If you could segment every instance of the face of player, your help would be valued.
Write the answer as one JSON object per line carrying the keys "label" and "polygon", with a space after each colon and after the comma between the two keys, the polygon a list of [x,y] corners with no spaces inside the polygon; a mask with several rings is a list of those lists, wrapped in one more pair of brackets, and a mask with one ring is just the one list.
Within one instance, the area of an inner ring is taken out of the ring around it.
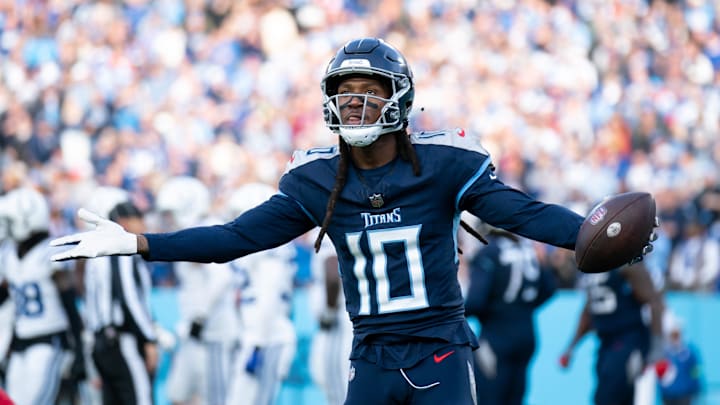
{"label": "face of player", "polygon": [[384,106],[388,97],[390,97],[390,92],[379,80],[368,77],[352,77],[343,81],[339,84],[338,91],[339,96],[338,101],[342,124],[347,125],[364,125],[376,123],[380,117]]}

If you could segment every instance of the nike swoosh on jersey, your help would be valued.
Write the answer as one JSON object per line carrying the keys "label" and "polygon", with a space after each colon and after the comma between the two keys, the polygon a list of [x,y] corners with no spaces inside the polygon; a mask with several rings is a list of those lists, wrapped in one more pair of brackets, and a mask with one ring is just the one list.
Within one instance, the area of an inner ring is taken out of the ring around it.
{"label": "nike swoosh on jersey", "polygon": [[441,355],[434,354],[433,358],[435,362],[436,363],[440,363],[455,352],[456,351],[452,350],[451,351]]}

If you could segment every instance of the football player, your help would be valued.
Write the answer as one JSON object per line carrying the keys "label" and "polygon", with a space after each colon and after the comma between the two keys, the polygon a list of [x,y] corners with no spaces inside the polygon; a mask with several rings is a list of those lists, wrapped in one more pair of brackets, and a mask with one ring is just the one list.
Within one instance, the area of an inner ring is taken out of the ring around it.
{"label": "football player", "polygon": [[[6,357],[9,348],[13,333],[14,311],[13,301],[9,296],[9,287],[7,281],[0,275],[0,383],[0,387],[5,386],[5,374],[7,362]],[[0,258],[5,254],[2,250],[11,249],[10,243],[3,240],[3,232],[0,228]],[[3,273],[0,269],[0,274]]]}
{"label": "football player", "polygon": [[[274,405],[282,382],[286,378],[296,351],[296,335],[290,315],[290,309],[294,278],[296,271],[294,247],[289,244],[243,257],[231,263],[239,277],[240,311],[241,327],[240,350],[234,364],[227,405]],[[261,183],[248,183],[233,192],[228,203],[229,212],[235,217],[266,200],[276,193],[276,189]]]}
{"label": "football player", "polygon": [[7,393],[17,404],[52,404],[56,402],[62,378],[67,375],[74,384],[84,379],[86,372],[82,341],[82,322],[76,304],[76,292],[73,274],[67,267],[49,260],[53,249],[49,247],[49,208],[45,197],[34,188],[22,187],[11,191],[0,199],[0,220],[5,221],[10,243],[0,258],[0,279],[6,280],[15,309],[12,341],[10,345],[6,382]]}
{"label": "football player", "polygon": [[478,228],[487,235],[488,246],[479,249],[469,262],[470,280],[466,302],[466,315],[476,317],[481,324],[480,347],[475,353],[478,367],[476,375],[478,396],[486,405],[522,405],[526,391],[527,369],[536,348],[536,335],[534,321],[535,311],[553,295],[556,289],[556,283],[553,274],[540,270],[535,249],[531,241],[502,230],[483,224]]}
{"label": "football player", "polygon": [[337,258],[334,248],[330,242],[323,242],[319,251],[311,259],[311,268],[313,276],[313,283],[311,291],[311,306],[318,322],[319,330],[313,337],[310,354],[310,372],[314,383],[322,390],[329,405],[340,405],[344,403],[347,387],[350,364],[349,357],[352,344],[352,325],[345,310],[345,299],[343,294]]}
{"label": "football player", "polygon": [[[586,301],[581,312],[578,324],[569,345],[560,358],[560,365],[565,368],[569,367],[573,350],[585,335],[592,331],[596,333],[600,341],[595,368],[597,380],[594,397],[594,405],[633,405],[635,395],[635,383],[647,367],[651,366],[663,357],[663,345],[662,322],[664,306],[661,295],[656,289],[649,273],[643,263],[627,266],[604,273],[584,274],[580,281],[581,285],[586,291]],[[650,320],[646,321],[645,308],[649,308]]]}
{"label": "football player", "polygon": [[[203,405],[224,405],[226,401],[232,356],[237,342],[239,330],[233,285],[233,272],[230,264],[204,263],[181,261],[173,265],[179,281],[178,297],[180,320],[176,330],[181,340],[173,356],[166,388],[167,397],[175,404],[191,403],[195,397]],[[208,189],[200,180],[187,176],[177,176],[169,179],[160,187],[154,207],[163,217],[167,230],[197,225],[209,225],[217,222],[210,214],[211,197]]]}
{"label": "football player", "polygon": [[534,200],[530,196],[501,182],[494,173],[489,154],[479,144],[478,137],[459,129],[410,133],[407,128],[415,90],[411,70],[400,51],[378,38],[359,38],[342,45],[328,65],[321,81],[324,117],[328,128],[338,134],[338,145],[295,152],[280,180],[279,193],[227,224],[187,229],[175,233],[134,235],[124,231],[113,222],[100,220],[81,209],[79,217],[98,226],[93,232],[54,239],[53,245],[79,244],[54,257],[54,261],[99,255],[140,254],[150,260],[171,261],[223,262],[284,244],[320,226],[314,249],[318,250],[324,237],[328,235],[336,249],[348,309],[354,331],[347,399],[347,405],[375,403],[433,404],[438,403],[469,404],[476,403],[471,351],[479,345],[465,318],[464,302],[458,280],[457,229],[464,210],[493,225],[534,240],[573,249],[583,217],[566,208]]}

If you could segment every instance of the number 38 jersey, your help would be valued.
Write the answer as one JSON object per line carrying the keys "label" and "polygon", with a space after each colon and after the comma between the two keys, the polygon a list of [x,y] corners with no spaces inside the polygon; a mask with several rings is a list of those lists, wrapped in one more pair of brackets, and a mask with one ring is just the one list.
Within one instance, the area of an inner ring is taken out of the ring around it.
{"label": "number 38 jersey", "polygon": [[[351,164],[345,175],[345,184],[337,199],[327,233],[337,250],[347,309],[353,323],[355,339],[352,357],[362,356],[390,368],[404,367],[433,348],[426,345],[417,354],[397,359],[374,357],[372,344],[406,343],[421,340],[463,344],[476,341],[464,318],[463,298],[457,276],[458,263],[456,238],[461,211],[466,210],[492,224],[530,238],[569,248],[573,248],[582,217],[560,206],[541,203],[499,181],[492,170],[490,158],[474,137],[466,136],[462,130],[412,134],[411,139],[421,166],[421,175],[415,175],[411,162],[399,158],[378,169],[359,170]],[[340,155],[337,146],[296,152],[280,182],[280,193],[261,205],[246,212],[231,223],[219,227],[189,230],[167,235],[148,235],[151,260],[187,259],[212,261],[225,260],[286,243],[322,223],[338,171]],[[213,240],[212,244],[198,243],[204,240]]]}
{"label": "number 38 jersey", "polygon": [[18,338],[27,339],[62,332],[68,328],[68,319],[61,302],[58,290],[52,277],[53,272],[64,269],[63,264],[51,261],[50,257],[53,252],[48,239],[38,243],[27,252],[22,258],[18,257],[14,244],[7,244],[0,254],[0,279],[5,278],[10,286],[10,293],[15,305],[14,333]]}

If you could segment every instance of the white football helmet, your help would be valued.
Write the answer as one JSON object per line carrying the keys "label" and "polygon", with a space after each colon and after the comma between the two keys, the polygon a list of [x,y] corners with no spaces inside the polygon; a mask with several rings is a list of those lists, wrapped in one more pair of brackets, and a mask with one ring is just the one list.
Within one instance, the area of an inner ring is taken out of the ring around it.
{"label": "white football helmet", "polygon": [[269,185],[262,183],[247,183],[234,191],[228,200],[227,205],[227,209],[230,215],[234,218],[240,215],[246,211],[260,204],[269,199],[273,195],[277,193],[276,189]]}
{"label": "white football helmet", "polygon": [[171,214],[173,225],[182,228],[186,228],[200,225],[201,223],[209,213],[211,202],[210,193],[208,189],[201,181],[196,178],[188,176],[176,176],[165,182],[160,188],[155,203],[156,210],[162,214]]}
{"label": "white football helmet", "polygon": [[5,232],[0,238],[10,238],[16,241],[24,241],[34,232],[49,231],[50,213],[48,203],[44,196],[38,191],[29,187],[22,187],[11,191],[2,197],[0,197],[0,221],[4,222],[4,225],[0,226],[0,231]]}

